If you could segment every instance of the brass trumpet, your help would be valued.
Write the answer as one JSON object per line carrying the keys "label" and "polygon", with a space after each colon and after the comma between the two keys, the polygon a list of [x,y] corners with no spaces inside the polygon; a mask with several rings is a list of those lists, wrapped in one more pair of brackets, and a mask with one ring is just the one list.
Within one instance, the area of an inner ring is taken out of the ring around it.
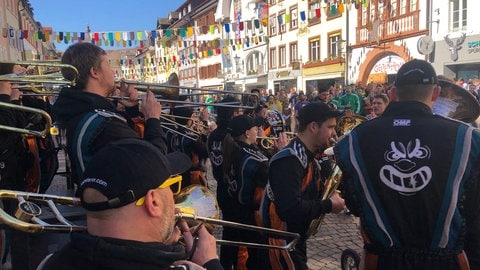
{"label": "brass trumpet", "polygon": [[[62,205],[76,207],[81,206],[80,198],[72,197],[51,195],[7,190],[0,190],[0,199],[15,199],[19,201],[19,206],[14,217],[10,215],[0,208],[0,221],[10,227],[14,229],[30,233],[51,232],[62,232],[85,231],[87,227],[73,224],[65,218],[57,207],[57,204]],[[270,248],[292,250],[299,238],[298,234],[238,223],[226,221],[218,219],[219,215],[219,208],[214,195],[210,190],[203,186],[197,185],[193,185],[183,189],[181,193],[175,197],[175,202],[179,212],[175,217],[179,219],[185,219],[191,225],[199,224],[198,222],[211,226],[210,229],[214,229],[213,225],[230,226],[239,229],[253,230],[279,238],[283,238],[294,239],[284,246],[266,245],[261,244],[219,240],[217,240],[217,244],[244,246],[258,248]],[[42,209],[39,204],[46,205],[53,213],[57,223],[48,223],[41,219]]]}

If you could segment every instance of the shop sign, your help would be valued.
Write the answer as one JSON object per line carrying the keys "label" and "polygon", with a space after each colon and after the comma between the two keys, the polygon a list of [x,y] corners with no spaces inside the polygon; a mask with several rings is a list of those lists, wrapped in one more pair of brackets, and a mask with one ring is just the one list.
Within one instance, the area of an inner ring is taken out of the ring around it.
{"label": "shop sign", "polygon": [[371,74],[396,74],[399,68],[404,64],[404,60],[400,57],[398,56],[390,55],[379,60],[372,69]]}
{"label": "shop sign", "polygon": [[468,50],[467,48],[468,53],[480,53],[480,40],[475,41],[469,42],[467,44]]}
{"label": "shop sign", "polygon": [[276,78],[285,77],[289,77],[290,75],[290,71],[288,70],[286,71],[281,71],[277,72],[275,76]]}

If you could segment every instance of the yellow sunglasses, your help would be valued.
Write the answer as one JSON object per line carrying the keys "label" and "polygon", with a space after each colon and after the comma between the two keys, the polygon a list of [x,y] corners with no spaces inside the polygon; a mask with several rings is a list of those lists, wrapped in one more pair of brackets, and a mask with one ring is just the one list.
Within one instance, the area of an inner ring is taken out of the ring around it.
{"label": "yellow sunglasses", "polygon": [[[173,195],[176,195],[180,193],[181,189],[182,176],[181,175],[177,175],[169,178],[159,186],[158,185],[157,189],[161,189],[165,188],[170,187],[173,193]],[[145,201],[145,196],[143,196],[136,201],[136,205],[139,206],[143,205]]]}

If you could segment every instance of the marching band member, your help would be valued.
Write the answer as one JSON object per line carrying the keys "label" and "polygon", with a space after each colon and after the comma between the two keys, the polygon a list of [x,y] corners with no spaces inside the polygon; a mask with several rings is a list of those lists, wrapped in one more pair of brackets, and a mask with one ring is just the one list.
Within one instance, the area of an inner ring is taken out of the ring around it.
{"label": "marching band member", "polygon": [[[179,190],[181,178],[173,177],[190,168],[189,158],[181,153],[164,154],[151,144],[139,139],[121,139],[106,145],[93,156],[92,160],[87,166],[78,190],[87,219],[87,231],[72,233],[70,242],[60,250],[46,257],[39,266],[38,270],[63,269],[134,269],[155,270],[162,269],[221,270],[222,268],[217,257],[215,238],[201,224],[198,229],[190,228],[183,219],[176,227],[174,196]],[[183,236],[184,245],[178,243],[179,237]]]}
{"label": "marching band member", "polygon": [[[72,162],[73,175],[74,179],[79,180],[86,165],[93,154],[109,142],[124,138],[139,138],[132,120],[123,112],[117,111],[115,104],[108,99],[116,90],[113,72],[109,64],[109,60],[105,51],[99,47],[90,43],[77,43],[70,46],[64,53],[62,57],[62,63],[72,65],[78,69],[78,76],[71,70],[62,69],[62,73],[66,79],[76,80],[76,86],[63,88],[53,108],[54,113],[62,126],[66,128],[68,154]],[[139,108],[145,119],[144,139],[157,147],[162,151],[166,152],[166,144],[163,131],[160,124],[161,105],[156,99],[152,92],[148,91],[142,99]],[[137,106],[138,91],[130,86],[120,88],[122,94],[130,99],[121,102],[128,107]]]}
{"label": "marching band member", "polygon": [[[28,170],[32,168],[34,160],[33,155],[29,152],[27,144],[20,133],[10,131],[0,130],[0,188],[21,191],[26,191],[27,187],[26,175]],[[13,269],[30,269],[29,262],[29,245],[30,239],[28,234],[14,229],[6,228],[6,234],[7,240],[3,248],[10,249],[11,261]],[[20,111],[7,108],[0,108],[0,123],[3,125],[21,128],[25,128],[28,123],[26,113]],[[20,106],[20,98],[21,92],[17,89],[12,89],[11,83],[7,81],[0,81],[0,102],[12,103]],[[22,72],[26,69],[19,65],[0,63],[0,75]],[[14,215],[18,203],[14,200],[2,200],[3,208],[9,215]],[[4,265],[8,254],[7,251],[1,260]],[[6,240],[1,238],[2,242]]]}
{"label": "marching band member", "polygon": [[[284,148],[278,152],[270,159],[269,174],[269,182],[265,190],[261,208],[262,219],[265,226],[276,229],[299,233],[301,237],[293,251],[269,250],[270,260],[273,270],[286,269],[307,270],[306,233],[312,220],[317,218],[326,213],[338,213],[345,208],[344,200],[336,193],[329,199],[321,201],[322,183],[328,176],[327,171],[320,166],[315,153],[321,153],[328,145],[331,138],[335,136],[336,117],[340,116],[340,113],[321,102],[313,102],[306,105],[299,110],[297,119],[299,126],[299,131],[296,137]],[[277,241],[286,241],[281,239],[268,239],[272,245]]]}
{"label": "marching band member", "polygon": [[[228,185],[228,193],[232,202],[233,208],[230,210],[233,214],[230,221],[246,224],[259,226],[258,221],[258,210],[262,194],[268,178],[268,158],[263,155],[256,145],[258,128],[261,124],[260,118],[253,118],[247,115],[240,115],[233,118],[230,123],[228,133],[225,137],[222,143],[223,159],[223,174]],[[262,249],[248,248],[248,256],[246,264],[247,269],[251,270],[258,269],[269,269],[269,263],[265,259],[267,252]],[[240,231],[238,236],[240,237],[239,241],[250,242],[263,243],[261,233],[250,231]]]}
{"label": "marching band member", "polygon": [[[232,118],[241,114],[240,109],[233,107],[222,107],[215,108],[217,113],[216,122],[217,128],[210,133],[207,138],[207,147],[211,166],[212,174],[217,184],[216,195],[218,204],[222,212],[223,219],[228,220],[233,220],[233,214],[234,206],[230,197],[228,194],[228,183],[224,180],[223,167],[224,155],[222,149],[223,141],[228,131],[228,127]],[[239,247],[227,245],[221,245],[220,262],[225,269],[237,268],[239,262]],[[222,239],[225,240],[237,241],[239,238],[238,231],[230,227],[224,227],[222,233]],[[229,103],[238,102],[238,100],[232,96],[227,96],[221,100],[220,103]],[[244,258],[240,257],[240,261]]]}
{"label": "marching band member", "polygon": [[[172,112],[175,122],[179,124],[175,129],[176,132],[167,131],[167,137],[169,141],[169,148],[174,151],[181,151],[190,157],[192,162],[192,167],[182,175],[183,179],[183,187],[185,187],[193,184],[197,184],[205,186],[208,186],[206,175],[205,163],[208,157],[207,147],[205,141],[203,141],[201,136],[193,132],[192,127],[193,122],[192,120],[193,110],[188,107],[180,107],[178,108],[173,108]],[[194,137],[198,138],[195,140],[191,139]],[[183,135],[183,134],[188,135],[188,137]]]}
{"label": "marching band member", "polygon": [[397,74],[392,95],[396,101],[389,104],[381,116],[366,122],[354,129],[336,144],[334,150],[336,161],[343,173],[342,193],[351,212],[360,217],[364,249],[361,266],[367,269],[480,269],[480,216],[479,212],[480,200],[479,162],[480,158],[480,131],[460,121],[440,116],[432,113],[432,108],[442,90],[434,68],[431,64],[423,60],[414,59],[401,66]]}

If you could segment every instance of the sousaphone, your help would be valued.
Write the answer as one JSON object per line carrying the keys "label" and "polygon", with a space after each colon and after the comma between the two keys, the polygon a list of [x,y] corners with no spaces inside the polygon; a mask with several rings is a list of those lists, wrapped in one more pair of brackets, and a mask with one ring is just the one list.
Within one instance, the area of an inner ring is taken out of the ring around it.
{"label": "sousaphone", "polygon": [[433,113],[458,120],[468,123],[474,123],[480,115],[480,104],[475,96],[474,96],[465,89],[459,86],[445,76],[440,75],[438,78],[438,85],[442,88],[439,96],[433,105],[432,110]]}

